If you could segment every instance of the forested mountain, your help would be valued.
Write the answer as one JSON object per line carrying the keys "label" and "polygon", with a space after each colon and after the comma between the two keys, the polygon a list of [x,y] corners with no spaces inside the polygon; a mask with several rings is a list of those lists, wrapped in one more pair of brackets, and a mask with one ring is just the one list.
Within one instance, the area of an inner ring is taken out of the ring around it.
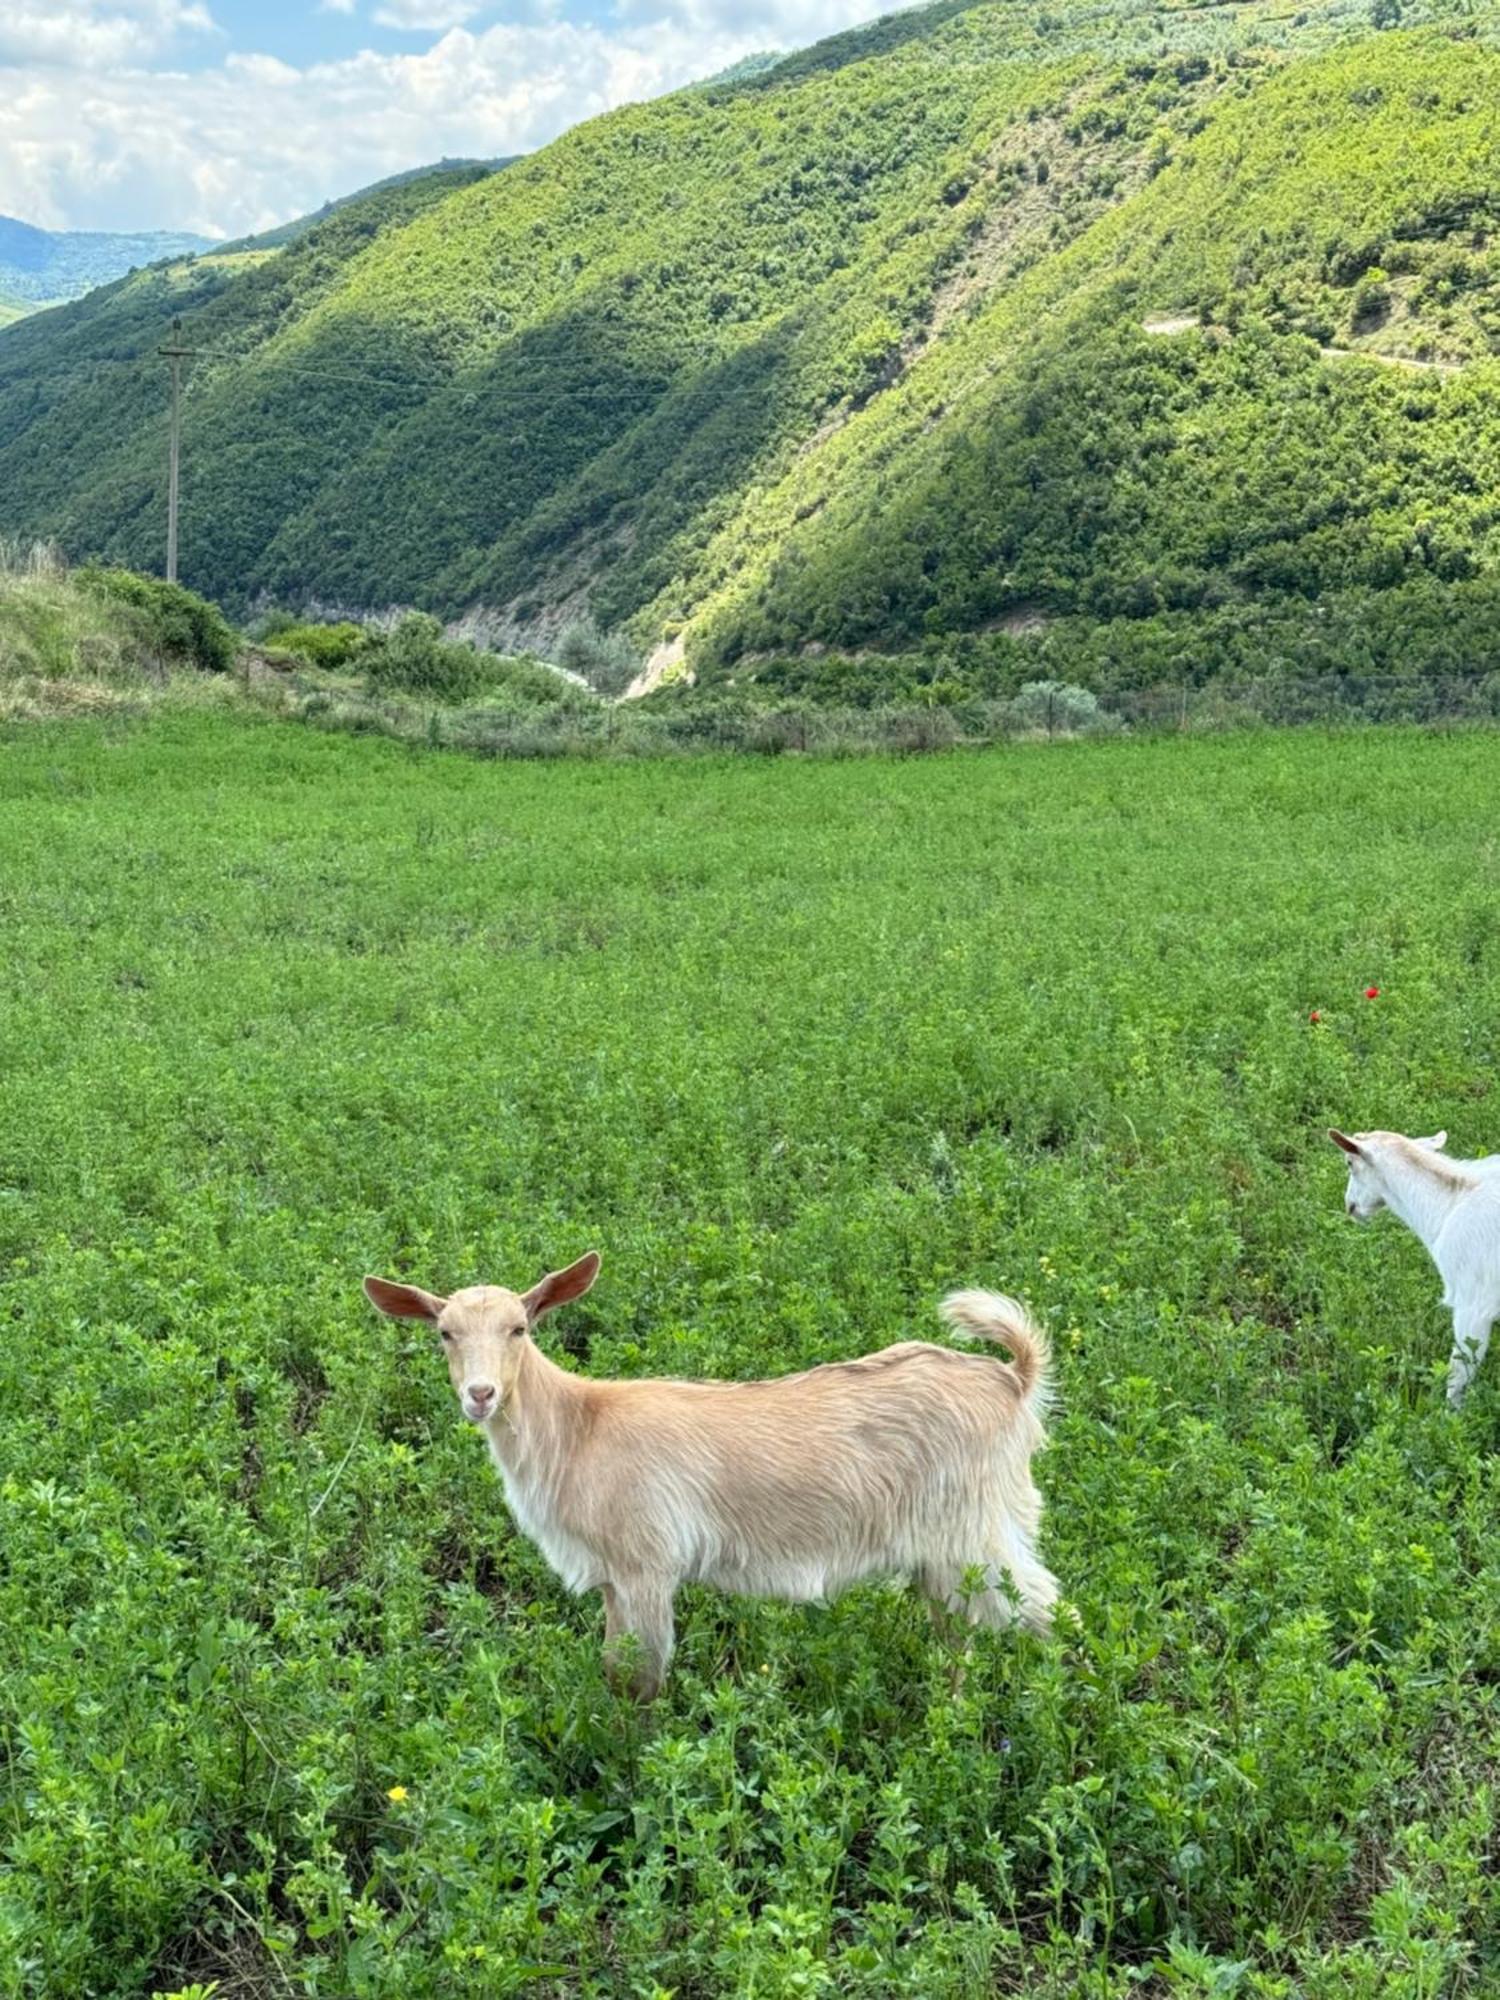
{"label": "forested mountain", "polygon": [[0,529],[55,534],[69,550],[153,566],[161,546],[165,380],[151,352],[175,310],[199,352],[185,409],[184,576],[236,608],[256,599],[476,611],[508,638],[543,636],[582,609],[714,677],[818,646],[885,651],[1061,631],[1098,671],[1196,672],[1206,645],[1315,647],[1309,605],[1341,630],[1381,626],[1378,603],[1411,605],[1465,664],[1464,632],[1500,629],[1495,491],[1500,488],[1499,225],[1500,8],[1341,1],[1307,7],[961,4],[946,0],[715,85],[589,122],[526,161],[446,190],[421,181],[352,203],[275,255],[211,258],[144,274],[0,338]]}
{"label": "forested mountain", "polygon": [[352,204],[363,204],[387,192],[419,180],[436,179],[443,192],[451,191],[459,176],[464,183],[511,164],[512,156],[487,160],[446,158],[441,161],[387,176],[350,194],[327,201],[319,209],[253,235],[216,246],[224,253],[280,248],[296,240]]}
{"label": "forested mountain", "polygon": [[142,265],[210,247],[209,239],[183,232],[52,232],[0,214],[0,324],[53,303],[73,299]]}

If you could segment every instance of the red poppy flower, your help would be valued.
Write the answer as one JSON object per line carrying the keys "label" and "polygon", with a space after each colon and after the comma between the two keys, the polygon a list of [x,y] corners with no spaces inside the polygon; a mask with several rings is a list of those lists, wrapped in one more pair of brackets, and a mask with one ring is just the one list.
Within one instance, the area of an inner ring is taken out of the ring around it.
{"label": "red poppy flower", "polygon": [[1320,1023],[1322,1019],[1322,1015],[1319,1009],[1312,1009],[1309,1014],[1309,1021],[1314,1024]]}
{"label": "red poppy flower", "polygon": [[1364,989],[1364,997],[1368,1000],[1373,1000],[1379,997],[1381,989],[1377,985],[1372,985]]}

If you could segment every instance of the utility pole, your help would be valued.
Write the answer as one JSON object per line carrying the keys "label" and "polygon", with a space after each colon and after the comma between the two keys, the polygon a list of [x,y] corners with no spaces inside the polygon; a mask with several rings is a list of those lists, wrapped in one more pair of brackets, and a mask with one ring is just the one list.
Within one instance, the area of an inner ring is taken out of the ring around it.
{"label": "utility pole", "polygon": [[166,580],[174,583],[177,579],[180,424],[180,391],[181,363],[194,352],[182,344],[180,317],[173,316],[171,344],[158,350],[159,356],[169,359],[171,371],[170,441]]}

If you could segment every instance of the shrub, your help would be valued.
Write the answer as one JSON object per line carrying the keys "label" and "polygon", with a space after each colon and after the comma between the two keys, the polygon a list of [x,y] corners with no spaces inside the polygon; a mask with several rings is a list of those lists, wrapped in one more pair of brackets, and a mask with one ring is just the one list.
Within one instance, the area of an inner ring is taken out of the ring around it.
{"label": "shrub", "polygon": [[364,628],[350,621],[328,624],[288,621],[278,622],[264,634],[279,648],[294,653],[312,665],[334,671],[355,661],[367,645],[369,636]]}
{"label": "shrub", "polygon": [[1012,728],[1020,730],[1044,730],[1048,732],[1101,733],[1116,726],[1114,719],[1101,709],[1096,696],[1088,689],[1062,682],[1045,680],[1026,682],[1009,704],[1007,719]]}
{"label": "shrub", "polygon": [[473,700],[483,692],[489,678],[484,657],[472,644],[445,639],[440,621],[427,613],[407,613],[389,633],[371,635],[362,663],[368,678],[378,688],[403,690],[449,701]]}
{"label": "shrub", "polygon": [[1377,266],[1367,270],[1356,288],[1351,303],[1350,316],[1352,328],[1358,332],[1362,327],[1382,320],[1390,311],[1391,295],[1386,272]]}
{"label": "shrub", "polygon": [[596,703],[587,691],[573,687],[552,669],[529,657],[506,657],[480,650],[469,642],[447,639],[438,619],[425,613],[409,613],[388,633],[366,633],[356,659],[373,691],[424,696],[448,704],[482,703],[521,712],[542,709],[592,712]]}
{"label": "shrub", "polygon": [[571,622],[562,630],[556,645],[556,664],[582,677],[601,694],[618,695],[623,693],[641,670],[641,659],[622,632],[602,632],[592,619],[586,617]]}
{"label": "shrub", "polygon": [[94,594],[130,605],[144,615],[147,643],[170,664],[211,672],[227,672],[232,666],[239,646],[236,635],[216,606],[178,584],[118,568],[89,567],[79,572],[81,585]]}

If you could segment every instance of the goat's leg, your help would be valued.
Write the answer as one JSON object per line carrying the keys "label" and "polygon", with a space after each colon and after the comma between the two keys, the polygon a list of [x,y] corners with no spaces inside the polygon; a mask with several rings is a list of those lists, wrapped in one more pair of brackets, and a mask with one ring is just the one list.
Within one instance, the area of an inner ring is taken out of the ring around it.
{"label": "goat's leg", "polygon": [[1461,1406],[1474,1375],[1485,1356],[1489,1342],[1494,1315],[1486,1309],[1454,1311],[1454,1339],[1449,1369],[1447,1397],[1450,1407],[1456,1410]]}
{"label": "goat's leg", "polygon": [[992,1582],[972,1602],[972,1615],[976,1622],[1004,1629],[1018,1623],[1044,1636],[1051,1631],[1058,1592],[1057,1580],[1038,1559],[1027,1537],[1016,1528],[1001,1533],[999,1546],[988,1557],[985,1568]]}
{"label": "goat's leg", "polygon": [[661,1688],[674,1647],[673,1592],[671,1584],[655,1578],[634,1577],[605,1583],[602,1588],[605,1610],[605,1670],[611,1685],[643,1702],[652,1701]]}

